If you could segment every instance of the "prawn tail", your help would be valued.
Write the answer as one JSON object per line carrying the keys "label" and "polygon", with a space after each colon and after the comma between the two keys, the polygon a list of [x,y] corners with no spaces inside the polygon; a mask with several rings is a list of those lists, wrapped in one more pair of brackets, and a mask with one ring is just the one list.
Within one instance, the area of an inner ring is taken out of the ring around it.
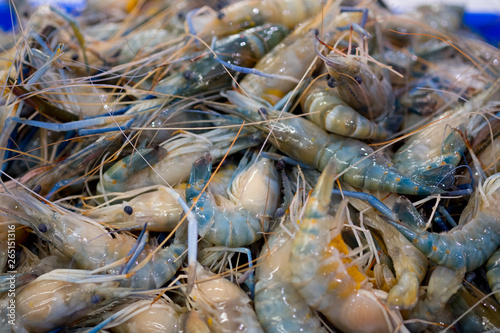
{"label": "prawn tail", "polygon": [[207,154],[194,162],[192,167],[191,172],[186,191],[186,199],[190,202],[201,192],[206,184],[210,178],[211,174],[212,164],[211,159],[212,161],[211,155]]}
{"label": "prawn tail", "polygon": [[453,184],[455,180],[454,173],[455,169],[454,165],[450,164],[445,164],[422,171],[418,171],[414,174],[413,178],[419,182],[430,186],[434,186],[438,189],[443,190],[450,188]]}
{"label": "prawn tail", "polygon": [[196,217],[198,228],[198,234],[204,236],[211,228],[211,222],[214,218],[214,214],[215,214],[211,197],[207,192],[201,193],[208,182],[211,176],[212,163],[211,160],[211,155],[207,154],[206,155],[195,161],[192,168],[186,191],[186,198],[188,205],[194,206],[192,212]]}
{"label": "prawn tail", "polygon": [[420,279],[413,273],[407,271],[407,272],[400,277],[397,285],[394,286],[390,291],[387,297],[387,303],[388,305],[397,309],[412,309],[416,304],[418,300],[418,292],[420,285]]}
{"label": "prawn tail", "polygon": [[304,217],[306,219],[310,219],[321,218],[325,217],[328,213],[331,197],[332,190],[333,190],[336,166],[333,158],[327,165],[323,171],[311,196],[305,210]]}
{"label": "prawn tail", "polygon": [[404,225],[412,230],[417,233],[423,232],[425,230],[426,224],[419,213],[415,208],[410,200],[403,196],[400,196],[395,202],[392,209],[395,215]]}
{"label": "prawn tail", "polygon": [[[430,259],[441,265],[442,265],[451,269],[459,269],[467,266],[466,258],[459,248],[457,248],[456,242],[449,235],[443,234],[445,235],[430,233],[425,231],[421,232],[416,232],[407,227],[392,221],[387,221],[393,226],[421,252]],[[449,238],[453,240],[451,242]]]}

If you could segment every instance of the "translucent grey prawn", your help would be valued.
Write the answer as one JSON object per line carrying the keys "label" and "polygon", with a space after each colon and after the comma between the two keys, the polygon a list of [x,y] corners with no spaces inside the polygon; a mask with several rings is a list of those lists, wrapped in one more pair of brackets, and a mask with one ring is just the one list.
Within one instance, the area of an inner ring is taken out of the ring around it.
{"label": "translucent grey prawn", "polygon": [[323,170],[331,159],[336,162],[336,173],[342,173],[340,179],[355,187],[409,194],[421,194],[439,193],[443,190],[435,186],[440,182],[441,177],[428,179],[422,178],[411,178],[401,173],[393,167],[390,159],[381,154],[374,154],[372,148],[363,142],[350,138],[346,138],[333,134],[329,134],[313,123],[301,117],[296,117],[284,112],[281,117],[279,112],[252,100],[234,91],[226,92],[227,97],[235,106],[225,106],[221,108],[233,113],[236,113],[245,119],[255,122],[262,122],[262,117],[259,112],[265,111],[265,118],[270,121],[269,126],[257,125],[257,127],[267,133],[272,132],[269,138],[270,142],[290,157],[307,165]]}
{"label": "translucent grey prawn", "polygon": [[[214,50],[218,58],[233,65],[245,67],[253,67],[256,61],[261,58],[278,44],[288,33],[288,29],[281,25],[265,25],[243,31],[235,35],[230,36],[218,42]],[[217,61],[211,53],[190,64],[181,72],[174,73],[168,77],[159,82],[155,88],[155,92],[171,95],[180,95],[189,96],[208,89],[213,89],[217,86],[228,86],[231,82],[231,78],[226,71]]]}
{"label": "translucent grey prawn", "polygon": [[487,179],[484,183],[480,185],[472,195],[460,218],[459,225],[448,232],[439,234],[433,233],[423,230],[421,225],[416,225],[411,221],[400,220],[404,225],[389,221],[397,229],[416,247],[425,255],[440,265],[456,270],[464,268],[469,272],[483,265],[491,256],[500,244],[500,209],[497,204],[500,197],[500,172]]}
{"label": "translucent grey prawn", "polygon": [[138,293],[134,293],[132,289],[119,287],[117,282],[112,279],[118,280],[121,276],[93,275],[88,271],[63,269],[53,271],[39,277],[25,286],[17,293],[16,298],[17,322],[26,330],[30,332],[48,332],[83,318],[95,310],[103,308],[109,304],[136,298],[145,298]]}
{"label": "translucent grey prawn", "polygon": [[[187,132],[183,132],[160,144],[159,148],[149,148],[142,152],[152,159],[148,163],[137,153],[128,156],[112,165],[104,174],[97,187],[99,192],[121,192],[147,186],[168,184],[172,185],[188,180],[193,162],[209,152],[214,160],[220,160],[229,150],[229,154],[260,144],[261,135],[245,127],[240,133],[233,129],[215,129],[199,135]],[[236,136],[235,144],[228,150]]]}
{"label": "translucent grey prawn", "polygon": [[[262,248],[256,272],[255,299],[255,310],[258,318],[265,331],[269,333],[290,332],[297,331],[304,332],[327,333],[326,329],[321,327],[321,323],[316,313],[310,308],[305,299],[296,289],[291,280],[293,267],[289,261],[293,240],[284,228],[294,232],[296,226],[290,215],[284,216],[284,224],[276,224],[267,238],[267,242]],[[300,198],[303,194],[301,190],[297,190],[289,209],[295,211],[294,217],[299,215],[302,207]]]}
{"label": "translucent grey prawn", "polygon": [[423,175],[437,172],[443,174],[457,166],[465,149],[465,144],[461,136],[454,128],[470,135],[476,130],[483,119],[481,115],[475,115],[476,111],[484,106],[488,100],[498,88],[498,81],[489,88],[474,97],[461,106],[452,108],[441,114],[434,117],[428,126],[420,130],[409,138],[405,143],[394,155],[393,159],[395,167],[402,172],[412,175]]}
{"label": "translucent grey prawn", "polygon": [[210,193],[210,191],[201,193],[211,176],[212,165],[210,156],[206,156],[199,159],[194,163],[186,190],[186,199],[189,205],[194,205],[193,212],[197,218],[199,235],[214,244],[232,247],[249,245],[262,237],[263,232],[267,232],[270,217],[274,216],[278,202],[279,194],[279,178],[274,166],[274,162],[264,158],[257,160],[255,155],[251,160],[243,159],[235,173],[227,193],[227,197]]}
{"label": "translucent grey prawn", "polygon": [[[132,237],[124,234],[115,234],[113,238],[103,226],[91,219],[66,210],[51,203],[45,204],[27,193],[19,192],[14,198],[22,208],[22,212],[7,211],[22,223],[31,227],[37,235],[51,244],[71,260],[80,268],[93,270],[113,263],[128,256],[137,240]],[[175,243],[170,246],[161,250],[129,279],[124,283],[136,288],[146,289],[159,287],[172,278],[182,262],[182,255],[186,249],[185,244]],[[153,251],[154,247],[148,244],[143,244],[144,250],[136,260],[140,261],[145,258],[146,254]],[[114,267],[108,271],[117,273],[122,269]]]}
{"label": "translucent grey prawn", "polygon": [[[335,174],[335,167],[331,161],[323,172],[306,206],[303,220],[299,231],[294,239],[289,263],[295,268],[292,272],[292,281],[296,288],[310,306],[321,312],[335,326],[345,332],[390,332],[394,329],[385,308],[380,304],[377,295],[384,297],[384,292],[374,290],[356,262],[351,259],[349,255],[350,250],[344,242],[340,233],[343,225],[345,204],[341,206],[335,217],[328,215],[331,193],[333,186]],[[362,310],[363,316],[359,316],[358,312]]]}

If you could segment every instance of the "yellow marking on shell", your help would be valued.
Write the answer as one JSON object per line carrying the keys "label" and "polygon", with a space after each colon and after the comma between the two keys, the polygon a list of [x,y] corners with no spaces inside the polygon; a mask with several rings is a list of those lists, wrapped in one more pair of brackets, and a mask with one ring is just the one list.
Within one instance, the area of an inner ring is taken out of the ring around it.
{"label": "yellow marking on shell", "polygon": [[389,162],[388,167],[392,167],[392,163],[391,165]]}
{"label": "yellow marking on shell", "polygon": [[397,182],[401,181],[401,178],[396,178],[396,181],[399,181]]}
{"label": "yellow marking on shell", "polygon": [[212,325],[213,323],[213,322],[212,318],[208,318],[207,323],[209,324],[207,325]]}
{"label": "yellow marking on shell", "polygon": [[126,11],[130,13],[133,10],[137,4],[138,0],[128,0],[126,6]]}
{"label": "yellow marking on shell", "polygon": [[285,95],[281,90],[274,88],[267,88],[269,89],[265,89],[262,98],[268,102],[274,105],[278,100],[282,99]]}
{"label": "yellow marking on shell", "polygon": [[361,286],[361,282],[362,282],[366,279],[364,275],[359,270],[358,266],[354,265],[347,268],[347,271],[348,273],[353,279],[356,283],[356,289],[359,289]]}
{"label": "yellow marking on shell", "polygon": [[112,183],[112,184],[116,184],[117,182],[117,180],[113,180]]}
{"label": "yellow marking on shell", "polygon": [[123,164],[122,166],[123,168],[127,168],[127,164]]}
{"label": "yellow marking on shell", "polygon": [[311,140],[313,143],[314,143],[316,139],[314,138],[316,137],[312,137]]}
{"label": "yellow marking on shell", "polygon": [[448,254],[450,253],[450,250],[448,250],[444,251]]}
{"label": "yellow marking on shell", "polygon": [[432,249],[433,251],[437,251],[437,247],[433,246]]}
{"label": "yellow marking on shell", "polygon": [[335,247],[338,251],[346,255],[349,253],[348,247],[347,246],[343,240],[340,234],[331,240],[329,246]]}

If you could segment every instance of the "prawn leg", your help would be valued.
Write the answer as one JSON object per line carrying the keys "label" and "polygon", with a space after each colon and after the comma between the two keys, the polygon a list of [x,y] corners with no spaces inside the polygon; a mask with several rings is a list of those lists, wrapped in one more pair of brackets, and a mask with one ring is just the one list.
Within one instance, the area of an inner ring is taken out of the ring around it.
{"label": "prawn leg", "polygon": [[345,31],[351,29],[351,28],[358,33],[358,34],[363,35],[369,38],[371,37],[369,33],[364,29],[368,18],[368,8],[358,8],[343,6],[340,7],[340,12],[361,12],[362,14],[362,18],[360,24],[354,23],[348,24],[344,26],[340,27],[337,27],[337,30],[341,31]]}

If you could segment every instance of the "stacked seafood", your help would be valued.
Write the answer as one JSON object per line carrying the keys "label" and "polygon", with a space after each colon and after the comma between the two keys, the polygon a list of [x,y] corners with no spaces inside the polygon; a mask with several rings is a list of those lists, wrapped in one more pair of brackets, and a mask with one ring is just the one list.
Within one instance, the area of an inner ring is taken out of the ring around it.
{"label": "stacked seafood", "polygon": [[0,123],[1,209],[2,332],[431,332],[436,331],[479,332],[500,330],[500,220],[499,125],[500,51],[461,27],[462,10],[457,7],[423,7],[413,14],[395,16],[379,3],[334,0],[150,1],[92,0],[78,17],[54,6],[33,7],[18,3],[18,29],[2,37]]}

